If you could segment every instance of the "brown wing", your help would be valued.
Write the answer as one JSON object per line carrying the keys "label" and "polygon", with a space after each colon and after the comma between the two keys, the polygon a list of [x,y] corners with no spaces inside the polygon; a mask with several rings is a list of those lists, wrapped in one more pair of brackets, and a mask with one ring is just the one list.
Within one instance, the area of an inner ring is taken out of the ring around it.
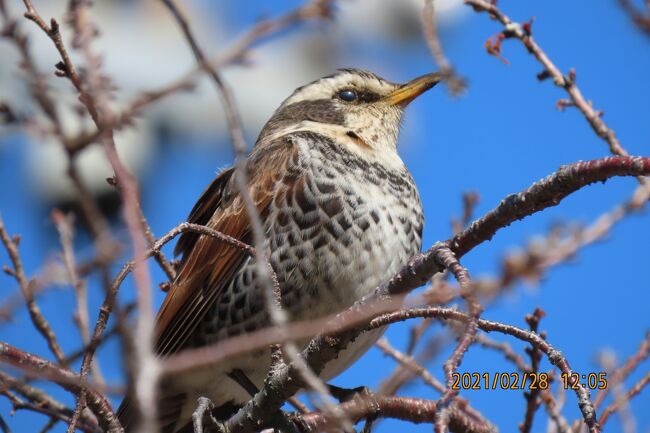
{"label": "brown wing", "polygon": [[[198,325],[247,258],[247,254],[234,247],[205,235],[183,234],[176,247],[176,251],[183,254],[181,268],[159,311],[156,322],[155,351],[160,356],[166,356],[182,350]],[[250,244],[251,228],[242,198],[237,192],[234,169],[230,168],[222,172],[204,192],[190,213],[189,222],[205,225]],[[286,182],[295,177],[287,173],[289,162],[298,160],[297,148],[289,138],[282,138],[263,146],[257,146],[247,160],[247,169],[249,176],[249,193],[262,220],[266,217],[267,212],[277,190],[278,182]],[[117,412],[124,427],[133,423],[127,398]],[[177,406],[169,411],[175,412]]]}
{"label": "brown wing", "polygon": [[[247,254],[234,247],[207,236],[186,237],[179,241],[177,249],[184,254],[181,269],[158,314],[156,329],[156,352],[163,356],[176,352],[182,348],[200,321],[247,258]],[[237,190],[234,169],[228,169],[220,174],[205,192],[190,215],[191,221],[207,226],[250,244],[251,232],[249,219],[242,199]],[[249,176],[249,193],[263,221],[279,181],[287,176],[287,163],[297,158],[297,150],[289,138],[282,138],[263,147],[257,147],[247,160],[247,169]]]}
{"label": "brown wing", "polygon": [[[202,225],[207,225],[221,204],[225,190],[234,172],[234,168],[232,167],[220,172],[218,176],[214,179],[201,195],[189,214],[187,221],[191,223]],[[181,255],[186,258],[200,236],[192,232],[186,232],[181,235],[174,249],[174,256]],[[228,196],[224,199],[228,200]]]}

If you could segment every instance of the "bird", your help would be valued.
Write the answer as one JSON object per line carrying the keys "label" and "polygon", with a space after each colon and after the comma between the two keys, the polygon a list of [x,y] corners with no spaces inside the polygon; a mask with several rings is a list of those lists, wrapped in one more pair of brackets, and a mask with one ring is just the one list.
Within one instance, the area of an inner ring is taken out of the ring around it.
{"label": "bird", "polygon": [[[418,188],[396,149],[404,107],[441,80],[440,73],[431,72],[402,84],[391,82],[367,70],[347,68],[297,88],[279,107],[266,123],[245,162],[246,190],[265,231],[263,247],[280,286],[282,307],[291,321],[308,320],[341,312],[385,282],[421,250],[424,217]],[[186,349],[202,347],[269,326],[270,322],[254,256],[208,235],[186,232],[179,238],[174,252],[181,256],[178,272],[156,317],[154,348],[156,355],[164,358]],[[158,425],[162,433],[192,432],[192,416],[200,396],[211,399],[216,416],[225,419],[251,398],[251,394],[262,387],[271,363],[270,348],[202,368],[160,379],[157,409]],[[251,245],[254,233],[234,167],[222,170],[200,197],[188,216],[188,222],[207,226]],[[320,373],[325,382],[341,373],[371,347],[384,330],[363,333]],[[126,432],[135,431],[138,423],[135,399],[127,394],[117,413]]]}

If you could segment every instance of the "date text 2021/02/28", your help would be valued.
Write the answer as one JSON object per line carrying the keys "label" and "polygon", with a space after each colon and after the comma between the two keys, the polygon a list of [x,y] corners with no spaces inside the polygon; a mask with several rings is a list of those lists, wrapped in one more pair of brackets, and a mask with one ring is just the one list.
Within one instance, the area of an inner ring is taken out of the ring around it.
{"label": "date text 2021/02/28", "polygon": [[[521,390],[548,389],[552,380],[548,373],[544,372],[503,372],[485,373],[454,372],[452,375],[452,383],[451,388],[457,390],[494,390],[498,389],[511,390]],[[605,389],[607,386],[606,373],[603,372],[599,373],[580,374],[574,372],[570,374],[564,373],[560,374],[560,384],[566,389],[576,389],[581,386],[590,390],[599,389]]]}

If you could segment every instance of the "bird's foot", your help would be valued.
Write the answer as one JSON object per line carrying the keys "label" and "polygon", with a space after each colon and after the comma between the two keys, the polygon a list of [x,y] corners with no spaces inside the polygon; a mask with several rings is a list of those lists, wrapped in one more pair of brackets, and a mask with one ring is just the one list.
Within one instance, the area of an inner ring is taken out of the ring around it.
{"label": "bird's foot", "polygon": [[351,400],[357,395],[361,397],[367,396],[371,396],[372,392],[369,388],[365,386],[361,386],[353,388],[344,388],[329,384],[327,384],[330,394],[340,402],[346,402]]}
{"label": "bird's foot", "polygon": [[298,420],[296,419],[290,414],[280,410],[275,415],[271,420],[271,425],[275,432],[284,433],[301,433],[301,430],[298,426]]}
{"label": "bird's foot", "polygon": [[[331,395],[341,403],[353,400],[353,399],[358,398],[372,402],[375,402],[374,395],[372,391],[367,386],[361,386],[354,388],[344,388],[329,384],[327,384]],[[374,422],[379,416],[379,407],[374,407],[373,409],[365,419],[365,422],[361,433],[370,433]]]}

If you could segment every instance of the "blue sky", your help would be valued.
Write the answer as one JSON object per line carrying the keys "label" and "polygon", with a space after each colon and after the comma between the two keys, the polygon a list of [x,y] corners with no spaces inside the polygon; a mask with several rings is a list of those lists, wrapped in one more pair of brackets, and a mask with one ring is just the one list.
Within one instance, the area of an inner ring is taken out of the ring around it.
{"label": "blue sky", "polygon": [[[539,83],[535,75],[543,69],[517,41],[504,41],[503,53],[508,65],[485,53],[484,42],[501,28],[486,15],[466,11],[441,28],[442,41],[450,60],[470,84],[467,93],[454,99],[440,86],[409,106],[400,140],[400,152],[420,188],[425,212],[424,247],[450,236],[450,217],[461,215],[461,193],[474,190],[481,196],[475,215],[483,215],[508,194],[519,191],[566,163],[608,156],[607,145],[595,135],[577,109],[557,110],[554,103],[565,95],[549,81]],[[622,360],[634,353],[650,324],[650,233],[647,212],[630,216],[618,224],[605,239],[580,251],[574,260],[551,269],[538,286],[517,285],[485,310],[484,317],[525,327],[524,315],[539,306],[547,313],[540,327],[548,333],[548,340],[565,354],[574,369],[582,374],[600,371],[595,357],[603,349],[611,350]],[[534,17],[533,36],[562,71],[575,67],[579,87],[594,104],[631,154],[650,155],[650,39],[636,30],[614,0],[528,2],[501,0],[498,5],[513,19],[522,22]],[[156,155],[141,176],[144,210],[155,233],[161,235],[181,221],[216,171],[232,161],[227,134],[201,136],[159,135]],[[45,260],[57,254],[57,235],[48,217],[50,209],[26,186],[31,175],[25,168],[27,137],[15,134],[0,138],[0,212],[10,232],[22,234],[21,251],[28,274],[38,273]],[[588,224],[630,196],[636,185],[634,179],[615,179],[580,190],[556,207],[512,225],[462,259],[474,277],[499,273],[500,258],[538,236],[544,236],[555,223]],[[424,41],[349,39],[337,44],[325,75],[338,67],[363,67],[395,81],[406,80],[435,68]],[[525,401],[521,392],[485,390],[460,394],[504,431],[514,431],[522,420]],[[296,1],[245,3],[229,0],[219,9],[200,1],[208,14],[225,18],[233,35],[251,25],[259,16],[277,14],[301,3]],[[51,320],[67,351],[77,348],[78,336],[70,316],[74,303],[70,288],[62,285],[38,299],[45,315]],[[362,360],[333,382],[342,386],[377,385],[395,365],[374,348]],[[0,338],[29,351],[47,355],[47,347],[32,329],[26,311],[19,310],[14,323],[0,324]],[[513,371],[499,355],[472,346],[459,369],[463,372]],[[100,351],[100,364],[109,381],[122,381],[117,345],[109,344]],[[646,389],[631,405],[640,432],[650,432],[650,392]],[[7,419],[17,432],[37,431],[45,422],[38,416],[22,412]],[[392,326],[386,335],[397,348],[404,348],[409,324]],[[402,394],[436,399],[436,394],[417,381]],[[576,396],[567,393],[563,414],[571,421],[578,416]],[[339,30],[335,24],[304,27],[293,31],[316,35]],[[449,352],[442,352],[427,365],[438,378],[442,378],[442,364]],[[95,280],[91,286],[91,323],[102,297]],[[377,432],[391,432],[406,425],[389,419],[380,423]],[[0,298],[16,291],[15,283],[7,277],[1,279]],[[626,383],[628,387],[649,370],[647,360]],[[77,243],[81,258],[91,252],[82,234]],[[546,430],[546,420],[541,410],[532,431]],[[607,432],[623,431],[616,417],[608,422]],[[123,300],[132,299],[132,284],[128,280],[121,295]],[[70,396],[55,389],[56,396],[70,405]],[[430,431],[430,426],[408,426],[410,431]],[[523,353],[523,345],[511,339],[492,336],[510,342]],[[162,273],[152,265],[155,281],[163,281]],[[7,414],[10,406],[1,399],[0,413]],[[114,222],[117,232],[124,236],[119,220]],[[8,263],[5,251],[1,251],[0,263]],[[256,131],[249,131],[247,139],[252,144]],[[431,335],[442,330],[436,325]],[[544,360],[542,369],[551,368]]]}

